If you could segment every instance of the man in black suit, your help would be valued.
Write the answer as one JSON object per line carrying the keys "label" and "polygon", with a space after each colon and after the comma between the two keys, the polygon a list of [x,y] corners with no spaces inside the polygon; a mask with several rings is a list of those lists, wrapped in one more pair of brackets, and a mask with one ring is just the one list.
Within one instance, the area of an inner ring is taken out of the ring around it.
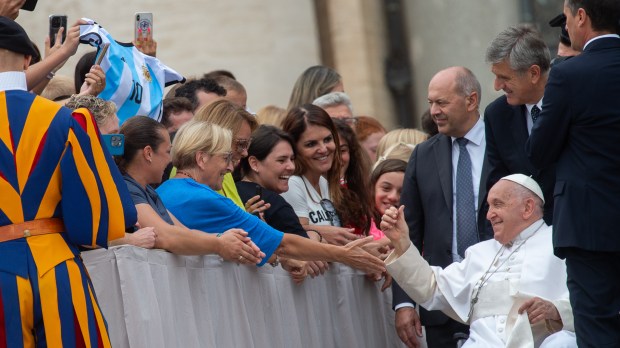
{"label": "man in black suit", "polygon": [[545,85],[550,67],[550,53],[539,33],[530,26],[521,25],[508,28],[499,34],[492,42],[486,51],[486,61],[492,65],[491,69],[495,76],[494,89],[502,90],[506,93],[488,105],[484,114],[484,120],[486,131],[486,154],[489,165],[489,174],[486,184],[487,191],[502,177],[518,173],[532,176],[542,188],[545,198],[544,219],[547,224],[552,225],[553,203],[553,188],[555,181],[555,169],[553,165],[538,169],[531,164],[525,151],[525,144],[530,134],[535,117],[539,114],[542,105]]}
{"label": "man in black suit", "polygon": [[620,16],[620,0],[565,0],[564,8],[572,47],[583,53],[556,66],[551,71],[546,88],[542,112],[533,129],[527,144],[527,153],[532,163],[539,169],[557,161],[556,174],[553,242],[555,254],[566,259],[568,285],[579,347],[620,347],[620,234],[618,230],[618,217],[620,210],[620,67],[620,38],[617,34]]}
{"label": "man in black suit", "polygon": [[[463,67],[451,67],[437,73],[429,83],[428,96],[431,116],[438,127],[439,133],[414,149],[406,171],[400,203],[405,205],[405,217],[409,227],[411,240],[431,265],[443,267],[462,259],[464,249],[471,244],[491,238],[493,234],[486,224],[486,177],[484,124],[479,114],[479,105],[481,90],[479,82],[470,70]],[[426,338],[429,347],[455,347],[453,335],[460,332],[467,333],[468,327],[449,318],[440,312],[421,309],[421,322],[426,328]],[[393,290],[393,302],[396,312],[396,328],[400,339],[410,347],[417,347],[419,343],[416,333],[421,333],[420,320],[413,306],[413,301],[394,283]]]}

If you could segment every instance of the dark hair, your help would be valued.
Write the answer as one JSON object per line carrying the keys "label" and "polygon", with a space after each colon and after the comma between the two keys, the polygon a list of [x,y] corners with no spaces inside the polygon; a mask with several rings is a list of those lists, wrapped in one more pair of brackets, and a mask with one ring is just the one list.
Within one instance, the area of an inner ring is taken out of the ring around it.
{"label": "dark hair", "polygon": [[221,86],[213,79],[204,79],[199,79],[187,81],[185,84],[179,86],[175,91],[175,97],[184,97],[188,99],[192,104],[194,110],[198,105],[198,100],[196,94],[197,91],[203,91],[207,93],[214,93],[220,96],[226,96],[226,90]]}
{"label": "dark hair", "polygon": [[162,118],[160,122],[167,127],[171,126],[169,118],[171,114],[180,112],[184,111],[188,111],[193,113],[193,106],[191,102],[187,98],[183,97],[174,97],[170,98],[165,98],[163,101],[163,109]]}
{"label": "dark hair", "polygon": [[406,172],[407,164],[406,162],[399,159],[387,159],[380,162],[371,173],[369,185],[370,185],[371,196],[370,205],[372,206],[373,216],[374,221],[377,228],[380,228],[379,224],[381,220],[381,215],[377,209],[374,202],[374,198],[376,193],[375,188],[377,182],[381,176],[387,173],[396,172]]}
{"label": "dark hair", "polygon": [[428,109],[422,114],[421,119],[421,127],[424,132],[428,134],[429,134],[429,138],[437,134],[438,134],[438,127],[436,123],[434,122],[432,117],[430,113],[430,109]]}
{"label": "dark hair", "polygon": [[79,93],[80,89],[83,84],[85,80],[85,75],[88,73],[95,62],[97,51],[93,51],[84,54],[78,61],[75,67],[74,73],[74,77],[75,93]]}
{"label": "dark hair", "polygon": [[369,205],[364,202],[369,202],[368,183],[368,174],[370,166],[370,159],[359,143],[353,130],[344,120],[335,118],[333,120],[339,135],[348,144],[350,161],[343,178],[346,180],[346,187],[343,191],[343,195],[342,206],[336,206],[336,208],[341,214],[340,218],[346,224],[360,227],[366,235],[370,226],[370,218],[372,211]]}
{"label": "dark hair", "polygon": [[275,146],[282,141],[289,142],[295,154],[295,145],[293,140],[289,134],[274,126],[270,125],[261,125],[256,129],[252,135],[252,140],[248,150],[248,156],[241,159],[239,166],[236,169],[234,173],[234,177],[236,181],[241,180],[246,175],[252,171],[248,160],[250,156],[254,156],[257,160],[262,161],[270,154]]}
{"label": "dark hair", "polygon": [[216,79],[217,77],[224,76],[228,77],[234,80],[236,80],[236,78],[233,73],[227,70],[220,69],[218,70],[214,70],[204,74],[202,78],[209,79]]}
{"label": "dark hair", "polygon": [[115,158],[118,166],[122,173],[126,172],[127,166],[134,160],[135,156],[147,146],[150,146],[155,152],[164,141],[159,132],[160,129],[166,130],[164,125],[146,116],[135,116],[126,120],[121,127],[119,133],[125,136],[124,154]]}
{"label": "dark hair", "polygon": [[31,60],[30,65],[36,64],[37,63],[41,61],[43,57],[42,58],[40,50],[37,44],[31,40],[30,41],[32,46],[36,54],[31,57]]}
{"label": "dark hair", "polygon": [[608,31],[612,33],[617,33],[620,26],[620,2],[617,0],[567,0],[567,5],[574,16],[579,8],[583,8],[590,19],[591,23],[592,29],[596,31]]}
{"label": "dark hair", "polygon": [[[308,125],[323,127],[329,130],[333,136],[336,149],[338,152],[340,145],[337,130],[330,116],[320,107],[310,104],[305,104],[301,106],[295,107],[289,111],[282,123],[282,129],[292,137],[296,147],[301,137],[308,127]],[[334,153],[334,159],[331,168],[325,176],[328,182],[331,197],[335,206],[338,206],[343,199],[341,190],[339,189],[341,161],[338,153]],[[307,169],[307,165],[300,155],[295,157],[295,175],[303,175]]]}

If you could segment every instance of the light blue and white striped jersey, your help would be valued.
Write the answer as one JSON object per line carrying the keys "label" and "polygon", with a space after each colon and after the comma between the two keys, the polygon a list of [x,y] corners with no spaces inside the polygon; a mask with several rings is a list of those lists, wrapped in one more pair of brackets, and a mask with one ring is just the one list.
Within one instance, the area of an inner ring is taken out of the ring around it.
{"label": "light blue and white striped jersey", "polygon": [[99,96],[100,98],[114,102],[118,108],[117,113],[121,124],[127,119],[136,115],[148,116],[158,121],[161,120],[163,105],[164,87],[180,82],[185,82],[185,77],[163,64],[157,58],[142,54],[132,43],[122,43],[115,41],[108,32],[92,20],[83,17],[89,24],[80,26],[80,42],[89,44],[98,48],[98,56],[101,48],[106,42],[110,44],[108,50],[100,64],[106,75],[106,86]]}

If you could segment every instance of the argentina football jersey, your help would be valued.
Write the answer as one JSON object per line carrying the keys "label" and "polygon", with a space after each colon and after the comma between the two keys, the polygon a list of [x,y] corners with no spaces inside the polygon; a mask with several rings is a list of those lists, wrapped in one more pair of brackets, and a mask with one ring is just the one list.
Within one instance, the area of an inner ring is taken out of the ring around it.
{"label": "argentina football jersey", "polygon": [[144,115],[160,121],[162,114],[163,105],[162,101],[165,87],[176,83],[185,81],[184,77],[155,58],[141,53],[132,43],[122,43],[115,41],[108,32],[92,20],[84,18],[89,24],[80,26],[80,42],[99,48],[97,55],[101,54],[101,48],[104,44],[109,43],[109,47],[100,64],[106,75],[106,86],[99,96],[100,98],[114,102],[118,108],[117,113],[121,124],[127,119],[136,115]]}

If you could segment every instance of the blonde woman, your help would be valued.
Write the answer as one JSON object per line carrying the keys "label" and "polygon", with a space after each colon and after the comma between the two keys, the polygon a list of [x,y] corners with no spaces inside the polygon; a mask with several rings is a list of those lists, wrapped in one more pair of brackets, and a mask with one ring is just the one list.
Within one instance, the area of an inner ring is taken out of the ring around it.
{"label": "blonde woman", "polygon": [[[219,126],[230,131],[232,134],[231,148],[232,146],[232,165],[230,171],[239,164],[240,160],[248,156],[248,149],[251,143],[251,134],[259,126],[255,117],[242,108],[226,100],[218,100],[197,110],[194,116],[194,120],[208,122]],[[239,196],[231,171],[224,175],[222,186],[217,191],[222,195],[230,199],[241,208],[252,212],[256,209],[263,212],[268,206],[261,205],[261,209],[256,206],[252,209],[252,204],[256,203],[253,199],[246,209],[246,207]]]}

